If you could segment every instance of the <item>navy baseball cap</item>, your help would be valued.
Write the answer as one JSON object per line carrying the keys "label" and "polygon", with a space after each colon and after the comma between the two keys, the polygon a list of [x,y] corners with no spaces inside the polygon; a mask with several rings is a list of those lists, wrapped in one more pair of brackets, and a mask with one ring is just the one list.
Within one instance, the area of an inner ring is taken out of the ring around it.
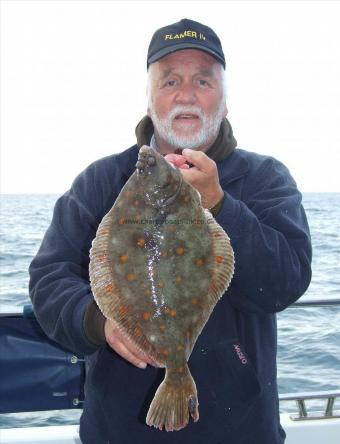
{"label": "navy baseball cap", "polygon": [[147,68],[152,63],[171,53],[184,49],[196,49],[201,50],[211,55],[225,67],[225,59],[220,40],[216,34],[211,28],[193,20],[183,19],[178,22],[172,24],[159,29],[155,32],[152,38],[148,49],[147,62]]}

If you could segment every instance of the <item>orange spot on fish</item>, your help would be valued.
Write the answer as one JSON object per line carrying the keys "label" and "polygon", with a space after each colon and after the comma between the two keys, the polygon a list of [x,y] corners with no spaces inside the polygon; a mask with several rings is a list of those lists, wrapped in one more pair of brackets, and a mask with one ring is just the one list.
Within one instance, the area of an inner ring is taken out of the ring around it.
{"label": "orange spot on fish", "polygon": [[134,281],[136,278],[137,277],[133,274],[128,274],[127,276],[127,280],[130,281]]}
{"label": "orange spot on fish", "polygon": [[212,237],[221,237],[222,235],[222,234],[218,232],[214,232],[212,235],[214,236]]}
{"label": "orange spot on fish", "polygon": [[184,198],[184,202],[189,202],[190,198],[187,194]]}
{"label": "orange spot on fish", "polygon": [[176,254],[179,255],[183,255],[184,253],[184,248],[182,247],[177,247],[175,250]]}
{"label": "orange spot on fish", "polygon": [[105,290],[107,293],[112,293],[113,289],[113,285],[110,283],[111,284],[106,285]]}
{"label": "orange spot on fish", "polygon": [[99,234],[104,235],[108,234],[110,232],[106,229],[101,229],[99,233]]}
{"label": "orange spot on fish", "polygon": [[166,349],[162,349],[161,352],[164,356],[168,356],[169,355],[169,351]]}
{"label": "orange spot on fish", "polygon": [[176,370],[180,373],[183,373],[184,369],[184,368],[185,367],[181,366]]}
{"label": "orange spot on fish", "polygon": [[164,286],[164,282],[163,281],[159,281],[157,286],[160,288],[163,288]]}
{"label": "orange spot on fish", "polygon": [[172,309],[173,310],[170,310],[169,314],[171,315],[169,316],[176,317],[177,313],[176,310]]}
{"label": "orange spot on fish", "polygon": [[184,350],[184,349],[183,345],[179,344],[179,346],[178,344],[176,348],[177,350],[178,351]]}
{"label": "orange spot on fish", "polygon": [[126,224],[125,223],[125,218],[123,217],[121,217],[118,222],[120,225]]}
{"label": "orange spot on fish", "polygon": [[159,326],[161,327],[159,327],[161,331],[163,331],[164,332],[166,328],[167,327],[163,324],[161,325]]}
{"label": "orange spot on fish", "polygon": [[101,262],[105,262],[107,260],[108,256],[106,255],[102,255],[98,257],[98,261]]}
{"label": "orange spot on fish", "polygon": [[183,282],[182,281],[182,277],[181,276],[177,276],[175,280],[176,282],[177,283]]}
{"label": "orange spot on fish", "polygon": [[165,251],[163,252],[161,252],[161,256],[163,257],[167,257],[168,255],[169,254]]}
{"label": "orange spot on fish", "polygon": [[138,206],[140,202],[137,200],[135,200],[134,203],[135,206]]}
{"label": "orange spot on fish", "polygon": [[125,316],[127,314],[128,310],[128,308],[126,306],[122,305],[119,308],[119,313],[121,316]]}
{"label": "orange spot on fish", "polygon": [[139,327],[135,327],[133,333],[135,337],[140,337],[142,335],[142,331]]}
{"label": "orange spot on fish", "polygon": [[121,255],[119,258],[121,263],[126,263],[128,260],[128,255]]}
{"label": "orange spot on fish", "polygon": [[171,225],[166,229],[170,232],[172,232],[176,231],[176,226],[175,225]]}
{"label": "orange spot on fish", "polygon": [[198,303],[198,299],[196,298],[192,298],[191,302],[192,302],[193,305],[196,305]]}
{"label": "orange spot on fish", "polygon": [[144,295],[146,296],[150,296],[152,294],[150,290],[151,289],[148,289],[144,290]]}
{"label": "orange spot on fish", "polygon": [[144,312],[143,314],[143,318],[145,321],[149,320],[151,316],[150,312]]}
{"label": "orange spot on fish", "polygon": [[204,260],[201,258],[200,258],[195,261],[195,262],[197,266],[203,266],[204,264]]}
{"label": "orange spot on fish", "polygon": [[145,244],[145,239],[143,238],[139,238],[137,241],[137,245],[141,247],[143,247]]}
{"label": "orange spot on fish", "polygon": [[215,262],[218,263],[222,263],[223,261],[223,257],[221,256],[215,256]]}

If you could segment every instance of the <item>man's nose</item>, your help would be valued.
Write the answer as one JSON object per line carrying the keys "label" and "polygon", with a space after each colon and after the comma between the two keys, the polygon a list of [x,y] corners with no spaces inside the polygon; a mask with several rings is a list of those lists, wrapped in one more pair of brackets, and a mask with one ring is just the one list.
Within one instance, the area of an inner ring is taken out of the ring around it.
{"label": "man's nose", "polygon": [[195,90],[193,85],[189,84],[182,84],[178,90],[175,99],[177,104],[193,104],[195,103],[197,99]]}

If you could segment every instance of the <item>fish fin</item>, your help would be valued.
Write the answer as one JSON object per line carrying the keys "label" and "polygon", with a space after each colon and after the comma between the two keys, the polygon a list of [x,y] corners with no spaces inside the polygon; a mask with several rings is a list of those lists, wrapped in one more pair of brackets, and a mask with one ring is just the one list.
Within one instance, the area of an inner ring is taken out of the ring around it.
{"label": "fish fin", "polygon": [[157,390],[151,404],[147,415],[146,422],[149,426],[153,426],[161,430],[172,431],[180,430],[188,424],[189,420],[189,412],[195,423],[199,418],[197,390],[196,386],[187,364],[184,363],[181,374],[170,369],[166,369],[166,373],[165,378]]}
{"label": "fish fin", "polygon": [[220,225],[216,222],[214,218],[208,210],[205,211],[208,226],[212,237],[213,246],[212,255],[212,267],[213,273],[209,291],[209,297],[213,306],[214,306],[229,286],[234,273],[234,265],[235,263],[233,250],[228,236]]}
{"label": "fish fin", "polygon": [[195,323],[196,327],[193,328],[190,341],[190,349],[192,350],[194,343],[191,338],[196,338],[201,332],[209,318],[216,304],[228,288],[234,273],[234,253],[228,236],[220,225],[215,220],[209,210],[205,210],[205,216],[212,240],[212,248],[210,260],[211,279],[205,297],[204,310],[200,310],[200,321]]}
{"label": "fish fin", "polygon": [[120,289],[112,277],[112,267],[109,255],[110,249],[108,232],[111,228],[112,224],[112,218],[109,212],[103,219],[97,231],[96,237],[92,243],[92,247],[90,251],[90,260],[89,271],[92,293],[97,304],[104,316],[114,322],[117,328],[138,348],[140,352],[148,356],[161,365],[164,359],[156,351],[153,346],[143,333],[142,327],[133,314],[133,307],[125,302]]}

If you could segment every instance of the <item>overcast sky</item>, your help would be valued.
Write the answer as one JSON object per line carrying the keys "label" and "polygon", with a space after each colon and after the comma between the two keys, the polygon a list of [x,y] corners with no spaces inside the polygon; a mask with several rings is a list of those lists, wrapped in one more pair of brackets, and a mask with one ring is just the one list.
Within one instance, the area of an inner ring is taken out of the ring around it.
{"label": "overcast sky", "polygon": [[126,149],[135,143],[134,128],[146,111],[146,53],[151,36],[157,28],[184,18],[197,20],[213,28],[222,41],[227,63],[229,118],[240,148],[274,156],[287,164],[302,191],[340,191],[340,2],[278,1],[200,1],[140,1],[136,2],[100,1],[11,1],[1,0],[1,193],[62,193],[69,188],[75,176],[95,159]]}

